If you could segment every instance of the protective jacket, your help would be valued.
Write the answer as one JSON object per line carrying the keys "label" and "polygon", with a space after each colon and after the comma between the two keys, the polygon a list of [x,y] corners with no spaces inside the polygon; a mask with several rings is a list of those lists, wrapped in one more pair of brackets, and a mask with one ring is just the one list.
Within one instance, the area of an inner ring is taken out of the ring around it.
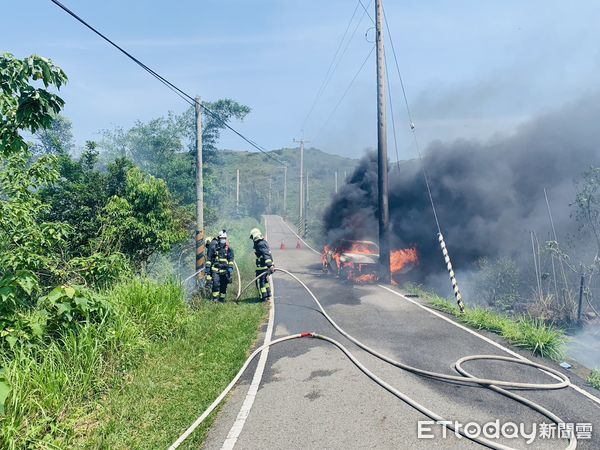
{"label": "protective jacket", "polygon": [[234,250],[227,244],[221,244],[214,239],[209,246],[207,252],[207,257],[206,266],[207,274],[211,273],[214,274],[225,274],[232,271],[234,266]]}
{"label": "protective jacket", "polygon": [[257,270],[265,270],[269,268],[273,265],[273,260],[269,246],[266,240],[262,239],[254,241],[254,249],[256,257],[256,266]]}

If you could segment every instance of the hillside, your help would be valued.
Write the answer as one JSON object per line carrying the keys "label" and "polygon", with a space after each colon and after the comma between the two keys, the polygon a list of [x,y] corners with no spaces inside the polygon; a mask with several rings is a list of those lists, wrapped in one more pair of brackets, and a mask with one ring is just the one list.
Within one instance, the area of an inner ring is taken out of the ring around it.
{"label": "hillside", "polygon": [[[219,151],[221,165],[213,170],[213,174],[217,179],[216,186],[222,186],[224,198],[224,217],[227,213],[236,214],[235,204],[236,194],[235,184],[236,180],[236,169],[240,169],[240,196],[239,215],[249,215],[257,217],[265,213],[274,213],[289,217],[294,223],[298,217],[299,185],[299,148],[285,148],[269,152],[273,158],[257,152],[227,150]],[[344,174],[350,175],[359,160],[330,154],[314,148],[307,148],[305,152],[305,169],[308,173],[309,181],[308,211],[309,229],[314,232],[324,208],[328,205],[335,190],[335,171],[338,171],[338,187],[344,183]],[[275,157],[287,165],[287,209],[283,211],[284,173],[283,166],[277,162]],[[272,184],[271,201],[269,204],[269,189],[270,179]]]}

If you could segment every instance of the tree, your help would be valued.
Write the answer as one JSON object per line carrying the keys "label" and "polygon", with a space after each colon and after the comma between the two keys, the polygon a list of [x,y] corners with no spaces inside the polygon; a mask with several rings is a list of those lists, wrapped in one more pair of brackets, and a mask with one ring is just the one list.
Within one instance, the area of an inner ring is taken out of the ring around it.
{"label": "tree", "polygon": [[[26,142],[20,134],[20,130],[28,130],[32,135],[42,129],[49,128],[53,121],[64,105],[64,101],[56,94],[48,91],[48,87],[53,86],[58,89],[67,82],[67,76],[59,67],[54,65],[49,59],[34,55],[22,60],[17,59],[11,53],[5,53],[0,58],[0,152],[5,156],[19,152],[28,150]],[[38,81],[42,83],[44,88],[31,86]]]}
{"label": "tree", "polygon": [[121,252],[129,257],[136,268],[141,268],[155,252],[167,252],[175,244],[182,242],[187,236],[184,224],[184,215],[176,206],[164,181],[143,173],[139,168],[135,167],[127,172],[123,196],[113,196],[103,209],[100,219],[102,226],[97,248]]}
{"label": "tree", "polygon": [[154,253],[168,251],[173,244],[178,243],[184,229],[185,217],[183,210],[176,205],[164,181],[144,173],[126,158],[118,158],[104,170],[95,169],[96,152],[92,143],[88,144],[78,161],[67,155],[59,156],[59,170],[61,182],[40,190],[40,197],[49,207],[45,213],[44,219],[66,224],[71,227],[67,252],[69,257],[92,257],[97,254],[108,256],[114,253],[123,254],[139,268]]}
{"label": "tree", "polygon": [[[0,272],[32,270],[39,276],[52,280],[62,275],[64,270],[63,253],[70,227],[64,224],[41,220],[46,207],[35,194],[38,190],[57,180],[56,158],[49,154],[34,160],[21,133],[24,129],[33,134],[50,126],[54,117],[58,114],[64,103],[57,95],[46,90],[51,86],[59,88],[68,80],[65,73],[48,59],[33,55],[20,61],[8,53],[0,56]],[[43,84],[44,88],[32,86],[37,82]]]}
{"label": "tree", "polygon": [[[154,176],[164,179],[172,193],[179,202],[186,205],[192,205],[195,200],[194,177],[195,145],[196,145],[194,108],[190,108],[181,115],[170,114],[165,118],[154,119],[146,123],[138,121],[129,131],[119,128],[103,132],[103,138],[100,144],[102,156],[110,161],[120,157],[129,157],[145,171]],[[216,145],[225,124],[234,119],[241,120],[250,112],[250,108],[228,99],[205,103],[206,107],[213,111],[215,115],[204,114],[203,127],[203,151],[206,200],[209,206],[204,215],[208,218],[215,216],[213,212],[218,198],[218,188],[216,179],[210,167],[219,162]]]}
{"label": "tree", "polygon": [[575,213],[575,218],[579,221],[582,231],[586,231],[591,233],[594,239],[596,247],[596,254],[594,260],[595,265],[600,262],[600,167],[591,167],[588,171],[584,173],[583,178],[578,186],[575,202],[577,209]]}
{"label": "tree", "polygon": [[[219,140],[221,132],[232,119],[242,120],[252,111],[249,107],[241,104],[231,99],[221,99],[214,102],[205,102],[203,105],[213,113],[203,112],[203,126],[202,130],[203,152],[203,160],[209,164],[218,161],[218,152],[216,146]],[[188,142],[188,150],[191,154],[195,152],[195,108],[191,107],[181,115],[179,120]]]}
{"label": "tree", "polygon": [[64,154],[58,157],[58,170],[61,182],[46,186],[39,190],[39,196],[42,202],[49,206],[42,212],[42,220],[67,224],[74,230],[70,233],[68,256],[84,256],[93,253],[92,241],[97,238],[101,226],[99,217],[109,198],[117,192],[116,183],[124,183],[124,176],[119,178],[117,174],[115,179],[110,179],[108,174],[95,170],[95,155],[93,150],[85,149],[78,161],[73,159],[70,155]]}
{"label": "tree", "polygon": [[33,154],[51,154],[60,155],[69,154],[75,146],[72,130],[72,124],[70,120],[62,115],[58,114],[53,119],[49,127],[40,129],[36,134],[38,141],[32,147]]}

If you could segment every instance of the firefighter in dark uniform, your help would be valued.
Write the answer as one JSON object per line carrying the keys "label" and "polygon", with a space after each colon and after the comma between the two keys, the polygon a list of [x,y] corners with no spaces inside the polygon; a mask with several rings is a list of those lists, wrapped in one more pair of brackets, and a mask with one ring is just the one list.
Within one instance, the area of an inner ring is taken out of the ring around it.
{"label": "firefighter in dark uniform", "polygon": [[207,281],[212,281],[212,300],[225,301],[228,284],[232,282],[232,275],[234,267],[234,254],[233,250],[229,245],[227,241],[227,235],[225,229],[219,233],[216,239],[212,240],[207,249],[207,256],[206,267]]}
{"label": "firefighter in dark uniform", "polygon": [[257,280],[258,287],[262,301],[266,301],[271,295],[271,287],[269,281],[269,275],[275,271],[273,260],[269,246],[258,227],[251,230],[250,237],[253,241],[256,258],[256,276],[262,275]]}
{"label": "firefighter in dark uniform", "polygon": [[215,237],[207,237],[205,245],[206,258],[205,267],[206,279],[207,283],[212,283],[212,276],[211,272],[212,262],[209,257],[209,255],[212,255],[218,243],[218,239]]}

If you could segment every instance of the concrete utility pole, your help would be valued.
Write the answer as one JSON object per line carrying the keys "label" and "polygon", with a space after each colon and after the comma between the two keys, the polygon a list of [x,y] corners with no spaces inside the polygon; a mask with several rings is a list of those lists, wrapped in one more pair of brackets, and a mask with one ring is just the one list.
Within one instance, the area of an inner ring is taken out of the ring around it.
{"label": "concrete utility pole", "polygon": [[240,214],[239,213],[239,204],[240,186],[240,170],[238,169],[236,169],[236,213]]}
{"label": "concrete utility pole", "polygon": [[[304,144],[310,142],[303,139],[298,140],[294,139],[294,142],[300,143],[300,157],[299,192],[299,221],[301,225],[305,223],[304,216],[304,209],[303,211],[304,203],[304,188],[303,184],[304,166]],[[300,230],[301,233],[304,237],[304,231]]]}
{"label": "concrete utility pole", "polygon": [[286,164],[284,167],[284,176],[283,197],[283,216],[286,217],[287,215],[287,166]]}
{"label": "concrete utility pole", "polygon": [[391,282],[390,263],[389,209],[388,188],[387,134],[386,111],[386,90],[385,67],[385,60],[383,36],[383,11],[382,0],[375,0],[377,72],[377,96],[378,100],[377,104],[378,144],[378,197],[379,219],[379,232],[380,262],[381,269],[380,280],[385,283]]}
{"label": "concrete utility pole", "polygon": [[271,208],[272,206],[272,179],[270,176],[269,180],[269,184],[268,201],[268,211],[270,215],[272,212]]}
{"label": "concrete utility pole", "polygon": [[196,133],[196,222],[195,239],[196,261],[195,268],[197,273],[196,278],[197,284],[201,285],[203,283],[205,274],[201,270],[205,264],[205,252],[204,229],[203,207],[204,203],[203,194],[203,175],[202,170],[203,166],[202,149],[202,122],[201,99],[199,95],[195,99]]}
{"label": "concrete utility pole", "polygon": [[306,174],[306,184],[304,211],[304,236],[306,236],[308,232],[308,216],[309,198],[310,200],[309,193],[309,174],[307,169]]}
{"label": "concrete utility pole", "polygon": [[335,171],[335,194],[339,193],[338,192],[338,173],[339,172]]}

